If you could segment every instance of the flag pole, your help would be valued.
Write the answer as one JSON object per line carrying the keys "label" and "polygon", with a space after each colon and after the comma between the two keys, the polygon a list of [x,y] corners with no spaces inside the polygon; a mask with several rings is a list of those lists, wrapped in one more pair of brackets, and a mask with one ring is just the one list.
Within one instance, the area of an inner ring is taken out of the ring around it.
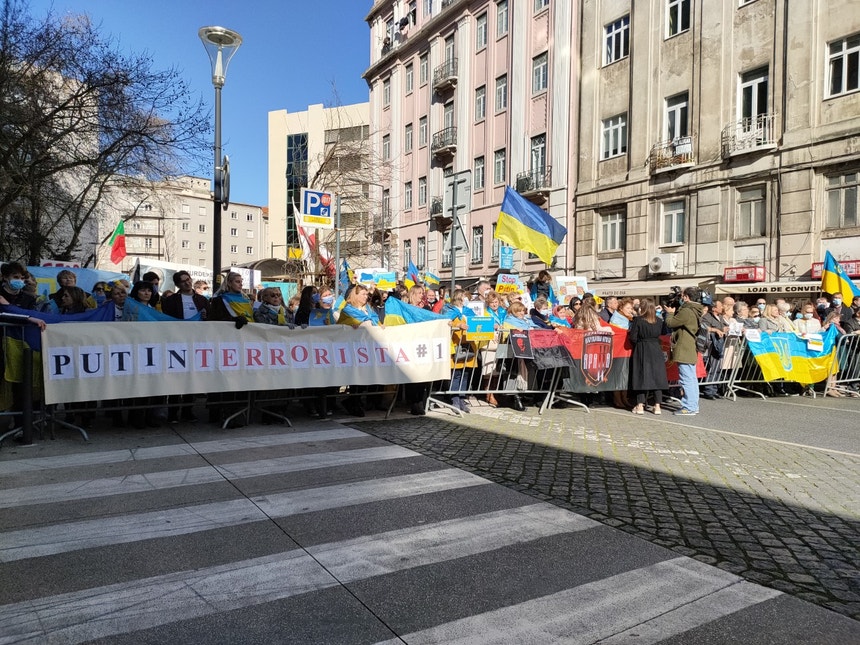
{"label": "flag pole", "polygon": [[337,194],[335,198],[335,241],[336,247],[335,270],[334,280],[335,284],[334,292],[335,300],[337,300],[339,296],[340,286],[340,280],[341,262],[340,258],[341,254],[340,243],[341,243],[340,234],[341,204],[341,199],[340,194]]}

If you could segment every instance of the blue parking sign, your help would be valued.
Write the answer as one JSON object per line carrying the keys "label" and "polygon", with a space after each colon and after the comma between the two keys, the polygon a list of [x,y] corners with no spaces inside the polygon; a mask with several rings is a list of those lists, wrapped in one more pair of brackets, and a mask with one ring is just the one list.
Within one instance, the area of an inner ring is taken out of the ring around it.
{"label": "blue parking sign", "polygon": [[330,229],[334,228],[334,224],[332,210],[332,205],[333,197],[331,193],[303,188],[301,190],[301,203],[300,210],[302,217],[303,225],[316,228],[326,228]]}

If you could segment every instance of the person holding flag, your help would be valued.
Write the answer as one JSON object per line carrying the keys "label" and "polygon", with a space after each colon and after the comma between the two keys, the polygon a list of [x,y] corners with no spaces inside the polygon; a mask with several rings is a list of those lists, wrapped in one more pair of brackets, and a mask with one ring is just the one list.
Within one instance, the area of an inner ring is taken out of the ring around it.
{"label": "person holding flag", "polygon": [[860,297],[860,288],[849,278],[844,269],[828,250],[825,254],[824,264],[822,269],[821,290],[831,295],[832,299],[829,307],[823,315],[828,316],[832,311],[837,313],[841,322],[849,322],[853,315],[852,309],[843,303],[845,297],[853,298]]}

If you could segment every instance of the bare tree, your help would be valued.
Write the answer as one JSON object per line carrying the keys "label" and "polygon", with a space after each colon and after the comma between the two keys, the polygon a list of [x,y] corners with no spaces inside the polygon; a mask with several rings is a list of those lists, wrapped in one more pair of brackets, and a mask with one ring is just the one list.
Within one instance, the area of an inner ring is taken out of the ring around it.
{"label": "bare tree", "polygon": [[149,55],[123,55],[112,39],[102,36],[87,16],[56,17],[50,13],[40,20],[30,15],[28,5],[18,0],[3,0],[0,18],[0,258],[35,263],[42,257],[69,260],[81,254],[82,236],[91,236],[107,193],[120,187],[148,186],[152,181],[179,174],[179,163],[202,166],[209,151],[207,145],[210,120],[200,98],[192,99],[187,86],[176,69],[155,70]]}

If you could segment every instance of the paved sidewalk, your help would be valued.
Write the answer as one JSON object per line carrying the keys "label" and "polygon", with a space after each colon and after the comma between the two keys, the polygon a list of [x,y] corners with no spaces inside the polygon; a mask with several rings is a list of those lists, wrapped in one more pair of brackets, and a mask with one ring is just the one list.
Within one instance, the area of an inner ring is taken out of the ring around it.
{"label": "paved sidewalk", "polygon": [[[474,405],[472,414],[459,419],[444,411],[422,418],[356,425],[363,430],[486,477],[543,500],[548,500],[682,554],[860,620],[860,401],[823,399],[767,401],[703,401],[702,414],[689,420],[665,415],[634,416],[621,410],[600,407],[589,414],[573,408],[549,411],[541,418],[533,407],[525,413]],[[724,430],[741,427],[757,436]],[[821,446],[854,447],[853,453]],[[756,423],[760,431],[747,430]]]}

